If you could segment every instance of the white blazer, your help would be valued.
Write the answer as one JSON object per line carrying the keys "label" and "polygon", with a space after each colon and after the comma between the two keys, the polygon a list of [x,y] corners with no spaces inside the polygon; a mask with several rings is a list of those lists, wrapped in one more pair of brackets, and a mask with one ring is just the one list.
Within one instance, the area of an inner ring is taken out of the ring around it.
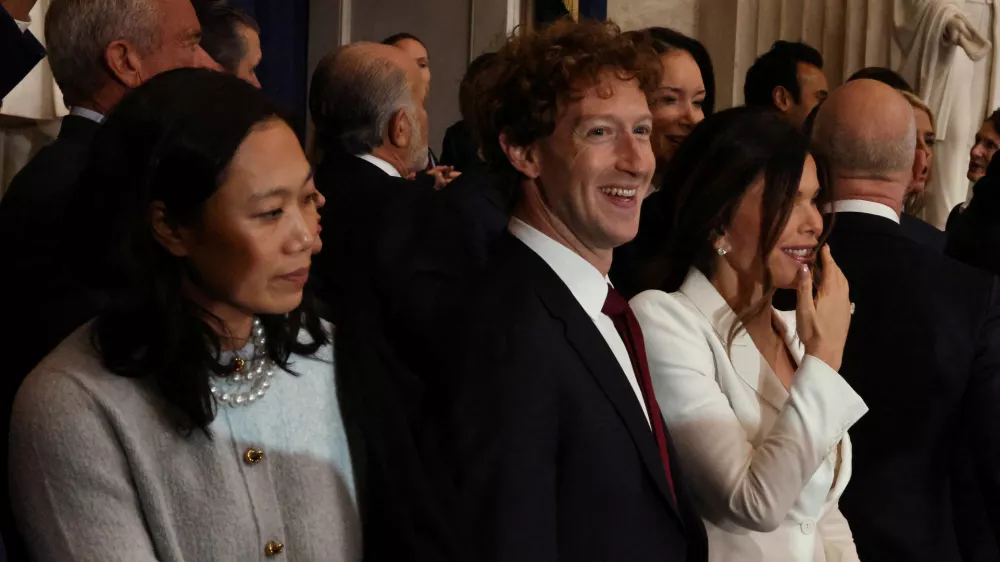
{"label": "white blazer", "polygon": [[654,391],[708,534],[710,562],[846,562],[859,560],[850,529],[837,504],[851,474],[851,447],[846,431],[867,411],[867,406],[839,374],[819,359],[805,355],[795,329],[795,312],[778,312],[785,325],[785,342],[799,365],[789,392],[785,389],[745,331],[738,332],[729,355],[725,343],[736,316],[704,274],[692,269],[678,293],[645,291],[630,302],[642,328]]}

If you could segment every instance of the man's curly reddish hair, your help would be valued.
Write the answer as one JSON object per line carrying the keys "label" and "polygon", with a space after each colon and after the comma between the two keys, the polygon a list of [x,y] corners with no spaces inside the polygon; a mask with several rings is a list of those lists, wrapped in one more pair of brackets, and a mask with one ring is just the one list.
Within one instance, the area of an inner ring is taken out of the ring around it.
{"label": "man's curly reddish hair", "polygon": [[662,68],[648,35],[622,34],[620,28],[612,22],[562,20],[540,30],[517,30],[497,53],[489,68],[475,82],[475,108],[473,128],[477,133],[483,156],[491,168],[506,175],[518,174],[508,160],[499,143],[500,134],[506,134],[509,143],[518,146],[526,146],[553,133],[560,107],[580,97],[583,90],[598,84],[603,74],[611,70],[624,80],[635,79],[650,98],[659,85]]}

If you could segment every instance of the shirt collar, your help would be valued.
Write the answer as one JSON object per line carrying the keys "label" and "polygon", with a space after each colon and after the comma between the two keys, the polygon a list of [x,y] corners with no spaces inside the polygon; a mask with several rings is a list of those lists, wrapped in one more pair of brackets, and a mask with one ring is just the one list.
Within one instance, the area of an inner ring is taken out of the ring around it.
{"label": "shirt collar", "polygon": [[15,22],[21,32],[21,33],[25,33],[29,28],[31,23],[30,21],[25,21],[15,20]]}
{"label": "shirt collar", "polygon": [[374,165],[390,176],[397,177],[401,177],[401,175],[397,169],[388,162],[380,158],[370,154],[358,155],[358,157]]}
{"label": "shirt collar", "polygon": [[580,255],[517,218],[512,216],[508,228],[512,235],[517,238],[543,259],[569,289],[586,313],[592,318],[597,318],[602,312],[607,296],[610,281]]}
{"label": "shirt collar", "polygon": [[861,213],[879,216],[893,221],[898,224],[901,220],[894,210],[884,204],[863,200],[850,199],[835,201],[832,205],[828,204],[823,207],[823,213],[828,214],[831,212],[838,213],[848,212]]}
{"label": "shirt collar", "polygon": [[103,123],[105,116],[95,111],[83,107],[75,106],[70,109],[70,114],[76,116],[86,118],[99,124]]}

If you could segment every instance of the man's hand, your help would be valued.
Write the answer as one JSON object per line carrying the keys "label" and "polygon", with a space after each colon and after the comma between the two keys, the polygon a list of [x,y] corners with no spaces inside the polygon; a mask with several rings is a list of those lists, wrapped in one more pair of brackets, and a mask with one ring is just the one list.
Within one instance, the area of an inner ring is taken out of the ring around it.
{"label": "man's hand", "polygon": [[30,13],[36,2],[36,0],[0,0],[0,7],[1,5],[13,19],[25,22],[30,21]]}
{"label": "man's hand", "polygon": [[426,171],[427,173],[435,177],[435,189],[439,190],[447,185],[462,173],[455,171],[453,166],[437,166]]}

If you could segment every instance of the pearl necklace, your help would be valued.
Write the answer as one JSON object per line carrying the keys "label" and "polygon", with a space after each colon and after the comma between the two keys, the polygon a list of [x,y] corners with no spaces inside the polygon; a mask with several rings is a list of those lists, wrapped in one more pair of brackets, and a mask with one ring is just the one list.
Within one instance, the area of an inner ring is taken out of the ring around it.
{"label": "pearl necklace", "polygon": [[[270,382],[275,373],[274,364],[266,355],[266,340],[263,327],[259,319],[255,317],[253,321],[252,337],[253,351],[253,357],[248,361],[238,356],[234,358],[234,371],[228,375],[214,376],[215,381],[210,386],[211,393],[221,404],[233,407],[248,406],[262,399],[270,387]],[[242,390],[248,386],[249,390]]]}

